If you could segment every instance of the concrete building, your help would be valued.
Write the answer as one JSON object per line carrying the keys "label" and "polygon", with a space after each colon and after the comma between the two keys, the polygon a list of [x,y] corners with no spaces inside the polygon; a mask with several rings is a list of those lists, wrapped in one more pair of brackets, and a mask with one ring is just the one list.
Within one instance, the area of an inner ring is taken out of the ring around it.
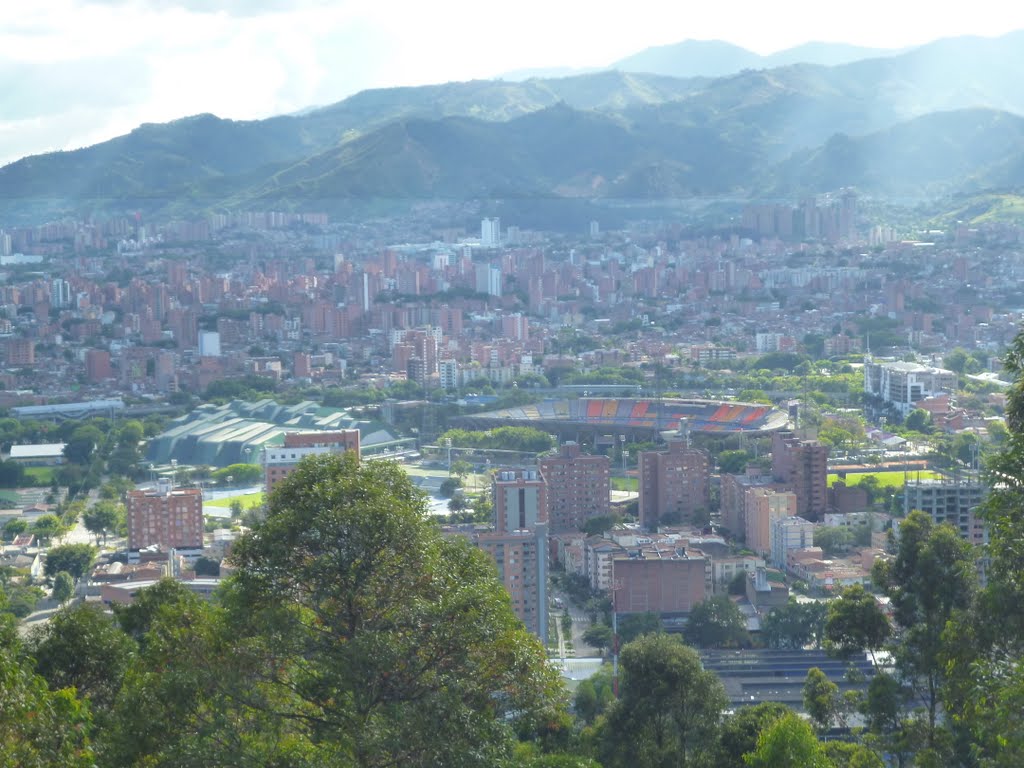
{"label": "concrete building", "polygon": [[747,473],[742,475],[734,475],[722,474],[721,479],[721,488],[720,509],[722,525],[735,537],[741,538],[745,535],[746,527],[745,493],[747,489],[754,487],[764,487],[779,490],[786,490],[785,485],[776,482],[772,476],[755,468],[749,468]]}
{"label": "concrete building", "polygon": [[543,522],[537,522],[532,529],[478,534],[474,537],[474,544],[490,555],[496,564],[499,576],[510,596],[513,608],[528,630],[536,634],[543,642],[547,641],[548,627],[547,614],[548,547],[547,525]]}
{"label": "concrete building", "polygon": [[814,525],[805,519],[794,516],[787,516],[775,519],[770,524],[770,560],[773,567],[785,570],[787,566],[787,555],[790,550],[803,549],[813,546]]}
{"label": "concrete building", "polygon": [[602,455],[583,455],[578,443],[568,442],[561,446],[560,453],[556,456],[543,458],[540,462],[540,473],[546,483],[549,527],[553,534],[576,531],[590,518],[610,514],[610,458]]}
{"label": "concrete building", "polygon": [[828,503],[827,484],[827,463],[829,451],[827,446],[815,440],[800,439],[794,432],[777,432],[772,437],[772,473],[776,481],[783,483],[796,494],[798,515],[813,522],[826,512]]}
{"label": "concrete building", "polygon": [[492,495],[495,518],[495,530],[500,533],[522,530],[534,529],[538,523],[548,523],[547,483],[537,469],[506,469],[495,472],[492,481]]}
{"label": "concrete building", "polygon": [[771,528],[772,522],[797,515],[797,495],[790,491],[779,491],[763,487],[752,487],[745,491],[745,538],[747,547],[756,553],[766,557],[771,551]]}
{"label": "concrete building", "polygon": [[689,447],[684,439],[669,440],[667,452],[643,451],[639,453],[639,514],[641,526],[649,529],[657,527],[662,517],[669,514],[682,520],[691,519],[698,510],[708,510],[710,506],[710,461],[707,453],[702,450]]}
{"label": "concrete building", "polygon": [[332,432],[294,432],[285,434],[283,446],[269,446],[264,449],[263,458],[266,492],[270,493],[277,484],[295,470],[302,459],[309,455],[338,454],[353,450],[358,457],[360,453],[360,434],[358,429],[346,429]]}
{"label": "concrete building", "polygon": [[492,556],[498,568],[499,575],[511,597],[513,608],[529,630],[546,642],[547,630],[548,529],[546,483],[538,470],[534,469],[498,470],[492,478],[492,494],[495,518],[495,530],[491,533],[482,533],[474,536],[474,543]]}
{"label": "concrete building", "polygon": [[864,391],[879,398],[896,409],[904,418],[915,408],[918,401],[944,393],[956,392],[957,387],[957,377],[954,371],[922,365],[917,363],[896,361],[888,362],[877,362],[867,361],[864,365]]}
{"label": "concrete building", "polygon": [[91,383],[99,383],[113,377],[110,352],[102,349],[87,349],[84,358],[87,379]]}
{"label": "concrete building", "polygon": [[201,331],[198,335],[198,343],[199,355],[202,357],[221,357],[221,341],[220,334],[215,331]]}
{"label": "concrete building", "polygon": [[613,595],[614,609],[618,614],[652,612],[664,615],[676,615],[689,613],[695,605],[710,596],[712,580],[710,560],[699,552],[683,550],[664,551],[651,548],[643,548],[638,551],[614,557],[612,561],[614,590]]}
{"label": "concrete building", "polygon": [[173,549],[186,556],[200,554],[203,547],[204,521],[202,511],[202,490],[193,488],[173,489],[169,481],[161,480],[156,490],[133,490],[126,493],[126,512],[128,536],[128,549],[132,552],[155,546],[165,551]]}
{"label": "concrete building", "polygon": [[905,484],[904,495],[904,513],[908,515],[911,510],[920,510],[928,514],[936,524],[948,523],[954,527],[964,539],[974,544],[986,544],[988,539],[987,529],[984,523],[977,514],[978,508],[987,496],[988,487],[982,483],[969,481],[929,480],[910,480]]}

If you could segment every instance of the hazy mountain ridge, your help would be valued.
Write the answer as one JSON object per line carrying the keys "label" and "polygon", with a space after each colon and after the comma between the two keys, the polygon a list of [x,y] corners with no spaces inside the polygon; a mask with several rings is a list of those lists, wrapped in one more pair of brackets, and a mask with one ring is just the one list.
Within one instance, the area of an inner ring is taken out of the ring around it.
{"label": "hazy mountain ridge", "polygon": [[146,124],[127,135],[81,150],[34,156],[0,168],[0,194],[7,209],[47,206],[162,204],[175,200],[179,209],[271,203],[285,207],[366,198],[538,196],[655,198],[729,194],[800,194],[854,184],[868,192],[912,194],[967,192],[1024,185],[1024,166],[1019,115],[1024,115],[1024,93],[1015,85],[1024,73],[1023,31],[995,39],[963,38],[941,41],[903,54],[830,67],[806,64],[746,71],[714,79],[685,79],[612,71],[526,82],[483,81],[365,91],[336,104],[299,114],[258,121],[230,121],[205,114],[160,125]]}

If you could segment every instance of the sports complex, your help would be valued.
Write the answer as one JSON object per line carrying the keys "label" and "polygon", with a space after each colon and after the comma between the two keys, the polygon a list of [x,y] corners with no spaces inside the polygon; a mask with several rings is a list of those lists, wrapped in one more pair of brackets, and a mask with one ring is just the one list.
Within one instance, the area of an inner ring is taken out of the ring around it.
{"label": "sports complex", "polygon": [[556,434],[562,439],[577,440],[609,434],[622,435],[631,440],[656,440],[665,434],[687,430],[694,434],[739,435],[757,435],[766,434],[786,428],[788,413],[768,405],[693,399],[659,398],[579,398],[546,400],[537,404],[518,406],[477,414],[460,416],[452,420],[453,424],[466,429],[489,429],[504,426],[530,426]]}

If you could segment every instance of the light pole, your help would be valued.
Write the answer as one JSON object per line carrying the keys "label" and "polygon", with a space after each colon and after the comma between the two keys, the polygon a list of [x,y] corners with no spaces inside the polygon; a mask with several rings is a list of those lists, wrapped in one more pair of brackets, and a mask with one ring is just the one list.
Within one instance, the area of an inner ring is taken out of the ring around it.
{"label": "light pole", "polygon": [[452,438],[444,438],[443,443],[447,450],[447,466],[449,477],[451,474],[452,462],[451,458],[452,444]]}
{"label": "light pole", "polygon": [[622,468],[623,476],[625,476],[626,472],[627,452],[625,448],[625,443],[626,437],[623,433],[619,435],[620,445],[620,452],[622,459]]}

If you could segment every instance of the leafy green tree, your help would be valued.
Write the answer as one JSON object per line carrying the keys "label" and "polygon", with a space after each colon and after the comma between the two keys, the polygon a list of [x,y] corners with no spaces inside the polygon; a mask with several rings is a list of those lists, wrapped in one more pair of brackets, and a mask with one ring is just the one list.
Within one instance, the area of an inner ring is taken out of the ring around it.
{"label": "leafy green tree", "polygon": [[601,761],[605,768],[681,766],[685,768],[714,765],[722,713],[728,704],[723,686],[714,673],[704,670],[696,652],[666,634],[648,634],[625,646],[620,655],[621,680],[620,697],[608,711],[602,732]]}
{"label": "leafy green tree", "polygon": [[826,755],[836,768],[887,768],[881,756],[867,746],[860,744],[834,740],[828,742],[824,745]]}
{"label": "leafy green tree", "polygon": [[622,522],[622,516],[614,514],[595,516],[588,519],[582,524],[582,530],[587,536],[599,535],[611,530],[617,525]]}
{"label": "leafy green tree", "polygon": [[44,514],[35,520],[30,529],[30,530],[37,538],[42,546],[46,546],[52,539],[62,535],[65,531],[65,527],[57,516],[53,514]]}
{"label": "leafy green tree", "polygon": [[707,648],[741,647],[749,643],[749,638],[744,617],[735,602],[724,595],[718,595],[707,599],[695,605],[690,613],[684,632],[687,642],[698,647]]}
{"label": "leafy green tree", "polygon": [[427,518],[424,500],[401,468],[391,462],[358,462],[352,455],[308,457],[270,496],[266,521],[234,547],[231,558],[238,570],[228,604],[229,620],[237,638],[250,638],[257,655],[282,666],[282,674],[267,684],[283,717],[299,717],[323,739],[338,741],[361,764],[400,762],[409,765],[490,765],[509,752],[512,727],[543,723],[561,699],[558,676],[546,666],[544,649],[515,616],[489,557],[463,542],[443,538]]}
{"label": "leafy green tree", "polygon": [[50,621],[41,624],[31,632],[26,642],[26,650],[36,661],[36,672],[46,679],[52,691],[72,687],[80,698],[88,700],[94,714],[107,711],[113,704],[137,647],[97,605],[82,605],[75,608],[58,612]]}
{"label": "leafy green tree", "polygon": [[647,611],[642,613],[628,614],[619,618],[618,623],[618,632],[620,645],[630,642],[645,634],[660,633],[664,631],[663,625],[660,616],[656,613]]}
{"label": "leafy green tree", "polygon": [[9,461],[0,461],[0,487],[9,488],[18,488],[25,484],[25,471],[23,466],[17,462],[8,460]]}
{"label": "leafy green tree", "polygon": [[66,689],[51,691],[43,678],[32,671],[26,662],[19,660],[15,649],[6,643],[0,643],[0,745],[0,768],[93,768],[95,760],[87,735],[90,723],[88,708],[75,698],[74,691]]}
{"label": "leafy green tree", "polygon": [[224,468],[216,470],[211,473],[212,478],[217,482],[221,484],[225,484],[229,482],[228,478],[231,478],[230,482],[234,485],[240,486],[258,484],[261,480],[263,476],[263,471],[259,464],[236,463]]}
{"label": "leafy green tree", "polygon": [[86,424],[75,428],[65,444],[64,454],[68,461],[75,464],[84,465],[88,464],[96,448],[104,442],[104,435],[99,428],[91,424]]}
{"label": "leafy green tree", "polygon": [[842,658],[848,658],[858,652],[869,651],[874,659],[874,651],[881,648],[889,637],[891,629],[887,618],[875,598],[860,585],[853,585],[843,590],[838,598],[832,601],[828,607],[828,615],[825,626],[825,645],[829,650]]}
{"label": "leafy green tree", "polygon": [[25,532],[28,528],[28,524],[25,520],[18,518],[12,518],[5,523],[4,528],[4,535],[7,540],[11,541],[19,535]]}
{"label": "leafy green tree", "polygon": [[125,523],[125,510],[123,505],[106,500],[102,500],[93,505],[83,516],[83,523],[87,530],[96,536],[105,545],[109,535],[117,533]]}
{"label": "leafy green tree", "polygon": [[937,525],[924,512],[914,511],[900,524],[898,547],[892,562],[877,561],[872,577],[890,596],[895,622],[902,630],[900,641],[895,647],[896,666],[910,683],[927,713],[927,747],[936,748],[936,723],[946,669],[943,634],[950,620],[971,608],[977,578],[975,554],[970,544],[964,541],[957,530],[947,524]]}
{"label": "leafy green tree", "polygon": [[599,715],[603,714],[615,700],[611,666],[606,664],[602,666],[600,670],[591,677],[581,682],[577,689],[573,704],[575,710],[578,716],[588,724],[593,723]]}
{"label": "leafy green tree", "polygon": [[844,553],[849,549],[853,541],[853,534],[848,528],[841,526],[819,526],[815,528],[813,537],[814,545],[822,548],[824,555],[835,556]]}
{"label": "leafy green tree", "polygon": [[790,708],[783,704],[775,702],[763,702],[755,705],[741,707],[724,720],[720,741],[721,747],[720,768],[745,768],[744,754],[753,752],[756,748],[760,734],[772,724],[791,712]]}
{"label": "leafy green tree", "polygon": [[600,651],[611,646],[612,642],[612,629],[607,625],[600,622],[589,627],[583,634],[583,640],[592,647]]}
{"label": "leafy green tree", "polygon": [[52,577],[63,570],[68,573],[76,580],[81,579],[89,570],[96,555],[96,548],[88,544],[66,544],[48,549],[44,570],[47,576]]}
{"label": "leafy green tree", "polygon": [[811,644],[819,647],[823,637],[826,606],[819,602],[799,602],[792,597],[785,605],[772,609],[762,622],[762,636],[769,647],[780,648],[799,649]]}
{"label": "leafy green tree", "polygon": [[906,429],[924,434],[930,434],[934,429],[931,416],[928,412],[922,409],[913,409],[907,416],[904,423]]}
{"label": "leafy green tree", "polygon": [[75,582],[71,575],[66,571],[61,570],[54,577],[52,596],[59,604],[64,605],[73,597],[75,589]]}
{"label": "leafy green tree", "polygon": [[748,462],[753,458],[753,454],[746,450],[723,450],[718,457],[718,465],[721,472],[725,474],[740,474],[745,471]]}
{"label": "leafy green tree", "polygon": [[803,698],[804,708],[820,729],[825,730],[831,727],[839,711],[840,705],[839,689],[819,667],[812,667],[807,673],[803,689]]}
{"label": "leafy green tree", "polygon": [[745,757],[747,765],[752,768],[835,768],[833,763],[828,758],[822,745],[809,725],[792,712],[783,716],[770,725],[759,737],[756,749]]}

